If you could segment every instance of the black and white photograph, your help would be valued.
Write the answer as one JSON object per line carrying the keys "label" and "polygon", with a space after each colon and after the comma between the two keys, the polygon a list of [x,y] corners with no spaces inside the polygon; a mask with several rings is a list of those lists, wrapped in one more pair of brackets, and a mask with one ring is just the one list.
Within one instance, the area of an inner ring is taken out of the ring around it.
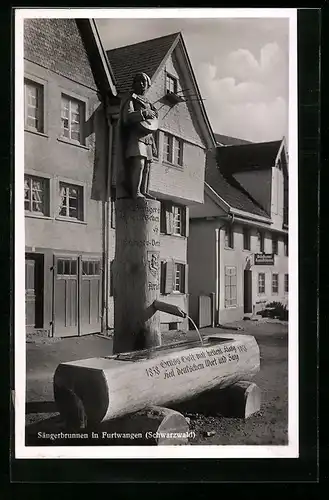
{"label": "black and white photograph", "polygon": [[213,458],[298,458],[298,310],[297,9],[17,9],[15,23],[15,384],[14,399],[16,458]]}

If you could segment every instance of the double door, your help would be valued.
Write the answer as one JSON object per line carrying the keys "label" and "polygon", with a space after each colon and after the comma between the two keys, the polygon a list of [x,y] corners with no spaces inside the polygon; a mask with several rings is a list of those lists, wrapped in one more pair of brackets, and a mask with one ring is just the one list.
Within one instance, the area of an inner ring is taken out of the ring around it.
{"label": "double door", "polygon": [[73,256],[55,255],[54,261],[53,320],[53,334],[58,337],[82,335],[101,332],[101,262],[100,258],[87,257],[81,256]]}

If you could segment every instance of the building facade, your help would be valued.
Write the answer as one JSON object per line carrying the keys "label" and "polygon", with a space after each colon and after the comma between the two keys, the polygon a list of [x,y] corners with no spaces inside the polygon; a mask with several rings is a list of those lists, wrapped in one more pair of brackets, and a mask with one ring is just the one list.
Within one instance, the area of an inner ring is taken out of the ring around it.
{"label": "building facade", "polygon": [[271,301],[280,302],[288,306],[289,273],[288,267],[288,166],[284,140],[270,143],[248,144],[218,147],[216,153],[208,153],[206,171],[205,194],[204,206],[191,208],[190,234],[188,246],[190,306],[191,317],[201,326],[231,322],[256,313]]}
{"label": "building facade", "polygon": [[[117,83],[118,97],[112,101],[112,117],[118,116],[120,97],[130,90],[135,74],[142,71],[148,74],[152,83],[146,96],[159,109],[159,129],[155,135],[158,153],[152,165],[150,181],[150,193],[161,201],[160,246],[161,270],[161,300],[177,305],[187,312],[189,305],[187,246],[189,234],[189,210],[191,206],[202,204],[204,200],[204,175],[207,149],[215,147],[215,140],[207,118],[182,36],[177,33],[171,35],[107,51],[108,57]],[[161,330],[188,328],[188,320],[160,312]],[[112,290],[108,310],[113,310],[111,303],[116,290]],[[115,242],[115,229],[110,236],[113,249]],[[194,99],[190,98],[186,88],[193,92]],[[112,184],[115,190],[115,174]],[[109,326],[113,327],[114,317]]]}
{"label": "building facade", "polygon": [[100,48],[100,43],[95,25],[91,20],[57,19],[26,19],[24,25],[24,78],[25,100],[24,147],[25,158],[24,171],[26,294],[26,321],[27,331],[43,331],[52,336],[81,335],[100,331],[104,320],[105,302],[104,285],[106,277],[104,245],[107,223],[106,217],[108,200],[106,185],[108,165],[108,143],[109,131],[101,95],[113,94],[115,90],[106,58]]}

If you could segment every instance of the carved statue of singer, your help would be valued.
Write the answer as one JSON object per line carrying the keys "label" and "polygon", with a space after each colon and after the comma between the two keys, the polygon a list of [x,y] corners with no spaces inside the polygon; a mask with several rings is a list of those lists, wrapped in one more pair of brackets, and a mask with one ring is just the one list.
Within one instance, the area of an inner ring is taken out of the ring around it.
{"label": "carved statue of singer", "polygon": [[121,103],[119,120],[118,124],[119,140],[118,144],[117,179],[117,198],[121,198],[126,197],[135,199],[140,198],[150,198],[154,199],[149,193],[149,187],[150,167],[153,160],[153,156],[157,154],[155,141],[152,133],[158,128],[158,114],[156,109],[144,95],[150,86],[151,81],[148,75],[144,73],[139,73],[134,76],[132,90],[125,99]]}

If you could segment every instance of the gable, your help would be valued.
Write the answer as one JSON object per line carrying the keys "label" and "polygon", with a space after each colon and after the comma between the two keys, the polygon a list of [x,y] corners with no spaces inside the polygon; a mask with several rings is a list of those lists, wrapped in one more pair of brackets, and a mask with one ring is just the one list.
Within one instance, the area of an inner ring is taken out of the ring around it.
{"label": "gable", "polygon": [[177,60],[176,47],[173,52],[168,56],[165,62],[158,71],[146,96],[154,103],[159,112],[159,116],[160,130],[167,131],[203,148],[207,147],[206,142],[202,135],[201,128],[195,116],[191,103],[183,101],[171,106],[167,101],[163,100],[166,90],[166,75],[168,73],[177,79],[178,85],[178,94],[182,95],[182,91],[188,85],[181,69],[178,64]]}
{"label": "gable", "polygon": [[26,19],[24,22],[24,58],[42,66],[49,70],[68,78],[76,82],[96,90],[96,85],[91,68],[87,52],[77,25],[75,19]]}
{"label": "gable", "polygon": [[118,92],[123,93],[128,92],[131,88],[133,77],[139,72],[145,72],[152,79],[164,58],[170,50],[173,44],[179,35],[177,32],[176,33],[150,40],[146,40],[142,42],[109,50],[106,53],[114,73],[117,84]]}

